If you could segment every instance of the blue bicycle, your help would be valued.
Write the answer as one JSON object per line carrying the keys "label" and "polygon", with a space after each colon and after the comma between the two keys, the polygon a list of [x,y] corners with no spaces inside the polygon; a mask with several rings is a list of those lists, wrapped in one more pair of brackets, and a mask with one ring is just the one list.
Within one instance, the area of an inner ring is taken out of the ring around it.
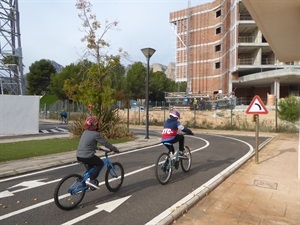
{"label": "blue bicycle", "polygon": [[[86,184],[86,181],[90,176],[93,172],[94,168],[88,168],[86,164],[87,171],[82,175],[76,174],[72,174],[68,175],[61,179],[61,180],[57,185],[54,192],[54,200],[57,207],[63,210],[70,210],[76,208],[80,203],[84,197],[85,193],[88,189],[95,190],[95,188]],[[105,184],[108,190],[112,192],[118,191],[122,185],[124,178],[124,169],[122,165],[118,162],[111,162],[108,156],[109,150],[99,149],[105,152],[105,158],[103,159],[104,165],[101,171],[106,167],[105,180]],[[97,186],[99,182],[96,178]]]}

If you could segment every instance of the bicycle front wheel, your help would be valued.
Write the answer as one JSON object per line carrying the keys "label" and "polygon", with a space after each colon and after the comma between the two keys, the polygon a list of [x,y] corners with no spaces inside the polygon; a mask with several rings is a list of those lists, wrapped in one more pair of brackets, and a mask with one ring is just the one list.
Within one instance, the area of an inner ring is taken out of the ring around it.
{"label": "bicycle front wheel", "polygon": [[114,192],[118,191],[122,185],[124,178],[124,170],[123,166],[119,163],[118,162],[114,162],[113,164],[112,162],[112,166],[108,166],[105,176],[105,182],[106,186],[109,191]]}
{"label": "bicycle front wheel", "polygon": [[182,170],[185,172],[188,172],[190,170],[192,162],[191,152],[188,146],[185,146],[185,148],[182,155],[180,157],[179,155]]}
{"label": "bicycle front wheel", "polygon": [[70,210],[76,208],[83,198],[87,189],[85,183],[84,184],[81,182],[82,178],[80,175],[76,174],[72,174],[62,178],[62,179],[57,185],[54,192],[54,200],[57,207],[64,210]]}
{"label": "bicycle front wheel", "polygon": [[169,154],[167,153],[161,153],[158,158],[155,165],[155,173],[156,177],[159,182],[160,183],[164,185],[168,183],[171,177],[172,173],[172,167],[169,161]]}

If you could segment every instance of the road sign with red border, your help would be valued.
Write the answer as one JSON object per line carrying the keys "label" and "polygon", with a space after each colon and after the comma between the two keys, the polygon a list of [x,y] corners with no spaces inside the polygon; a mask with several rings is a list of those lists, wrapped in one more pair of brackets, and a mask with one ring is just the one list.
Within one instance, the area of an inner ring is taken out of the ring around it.
{"label": "road sign with red border", "polygon": [[258,95],[256,95],[252,100],[246,111],[247,114],[268,114],[268,111],[266,107]]}

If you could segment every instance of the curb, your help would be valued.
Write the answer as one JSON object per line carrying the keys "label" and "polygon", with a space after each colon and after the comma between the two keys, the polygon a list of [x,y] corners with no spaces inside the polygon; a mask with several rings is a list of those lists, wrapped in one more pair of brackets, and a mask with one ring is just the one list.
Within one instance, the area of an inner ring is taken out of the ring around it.
{"label": "curb", "polygon": [[[1,171],[0,175],[0,179],[4,179],[10,176],[14,176],[21,175],[28,172],[37,172],[41,170],[53,168],[54,167],[77,163],[76,155],[76,151],[70,151],[68,152],[58,153],[47,155],[27,158],[25,159],[13,160],[0,163]],[[124,143],[114,144],[120,151],[120,153],[138,149],[149,146],[160,144],[160,138],[156,137],[153,137],[149,139],[144,139],[138,135],[134,141],[126,142]],[[67,138],[71,135],[67,134],[62,134],[58,135],[47,135],[31,137],[21,137],[17,138],[12,136],[12,137],[6,139],[0,138],[0,143],[5,143],[22,141],[33,140],[39,140],[53,138]],[[104,156],[104,153],[100,152],[97,152],[100,157]],[[31,160],[30,166],[26,166],[26,162],[30,162]]]}

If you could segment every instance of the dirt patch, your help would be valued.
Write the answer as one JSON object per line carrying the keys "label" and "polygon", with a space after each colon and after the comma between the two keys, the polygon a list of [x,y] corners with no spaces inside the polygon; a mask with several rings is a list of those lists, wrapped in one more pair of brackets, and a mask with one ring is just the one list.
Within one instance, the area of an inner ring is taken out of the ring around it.
{"label": "dirt patch", "polygon": [[[253,120],[253,116],[245,113],[246,109],[235,109],[233,110],[224,110],[202,111],[198,110],[194,111],[181,111],[181,122],[191,127],[195,126],[199,128],[207,128],[214,129],[220,127],[224,127],[237,126],[241,128],[254,129],[255,127],[255,123]],[[129,111],[129,116],[127,111],[120,110],[119,113],[120,118],[125,122],[127,122],[128,117],[130,124],[140,125],[145,124],[146,118],[146,111]],[[157,111],[149,111],[149,119],[150,125],[158,125],[163,123],[168,117],[169,110],[161,110]],[[259,115],[260,124],[264,124],[267,126],[275,127],[276,121],[276,112],[273,110],[269,110],[269,114]],[[277,118],[277,123],[281,123],[281,119]]]}

